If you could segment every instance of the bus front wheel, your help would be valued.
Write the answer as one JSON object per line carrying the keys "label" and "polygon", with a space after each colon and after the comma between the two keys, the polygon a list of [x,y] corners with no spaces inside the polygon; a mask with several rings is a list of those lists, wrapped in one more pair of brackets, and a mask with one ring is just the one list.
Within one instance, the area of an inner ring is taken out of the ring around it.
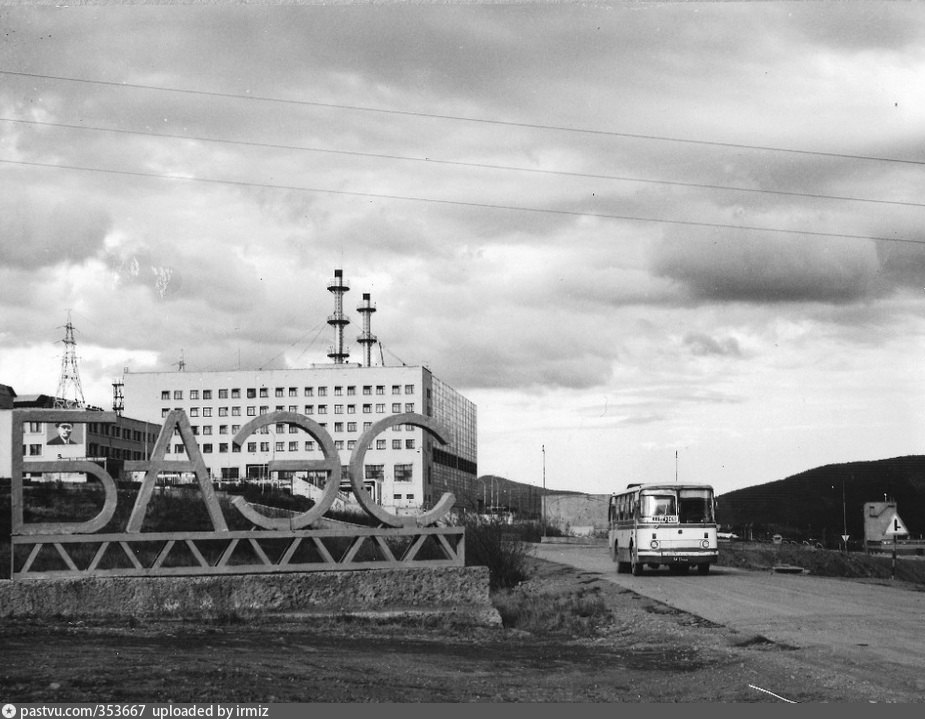
{"label": "bus front wheel", "polygon": [[631,565],[630,567],[632,576],[641,576],[643,572],[643,565],[638,559],[638,558],[631,548]]}

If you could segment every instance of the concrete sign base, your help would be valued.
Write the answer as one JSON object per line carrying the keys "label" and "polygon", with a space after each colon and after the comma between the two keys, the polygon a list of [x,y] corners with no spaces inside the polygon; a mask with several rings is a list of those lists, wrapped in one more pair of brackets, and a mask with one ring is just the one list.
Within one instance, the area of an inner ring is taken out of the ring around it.
{"label": "concrete sign base", "polygon": [[489,576],[487,567],[445,567],[441,568],[384,569],[263,575],[230,575],[191,577],[90,577],[20,581],[0,581],[0,618],[38,618],[51,616],[82,618],[146,617],[159,618],[206,619],[236,615],[242,618],[275,615],[394,617],[398,616],[439,615],[455,621],[480,625],[500,625],[500,616],[489,600]]}

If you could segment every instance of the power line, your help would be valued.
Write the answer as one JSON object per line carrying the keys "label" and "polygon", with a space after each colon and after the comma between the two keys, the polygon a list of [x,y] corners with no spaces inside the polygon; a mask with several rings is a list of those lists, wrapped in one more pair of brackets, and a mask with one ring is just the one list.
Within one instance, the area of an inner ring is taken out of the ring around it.
{"label": "power line", "polygon": [[294,191],[388,200],[393,200],[485,209],[548,214],[554,215],[640,222],[746,231],[758,231],[782,234],[906,243],[911,244],[925,244],[925,240],[791,229],[762,226],[752,226],[604,213],[498,204],[353,191],[208,178],[98,168],[4,159],[0,158],[0,163],[57,169],[191,182]]}
{"label": "power line", "polygon": [[327,324],[325,321],[317,324],[303,335],[265,362],[260,365],[261,368],[269,366],[274,361],[281,356],[287,351],[304,340],[313,332],[316,333],[308,345],[295,359],[299,359],[313,344]]}
{"label": "power line", "polygon": [[544,169],[437,159],[426,157],[418,157],[365,152],[240,140],[218,139],[209,137],[71,124],[0,117],[0,121],[14,123],[101,132],[244,146],[259,148],[321,153],[390,160],[408,161],[470,168],[520,172],[536,174],[673,186],[689,188],[752,193],[805,198],[870,203],[914,207],[925,207],[925,203],[820,194],[813,193],[700,183]]}
{"label": "power line", "polygon": [[142,84],[96,80],[3,70],[0,74],[15,76],[116,87],[234,99],[346,110],[357,112],[373,113],[503,126],[644,140],[669,142],[737,149],[743,149],[858,160],[919,165],[925,165],[925,161],[876,156],[829,152],[770,146],[703,140],[646,134],[552,125],[430,113],[314,101],[281,98],[248,94],[240,94],[166,87]]}

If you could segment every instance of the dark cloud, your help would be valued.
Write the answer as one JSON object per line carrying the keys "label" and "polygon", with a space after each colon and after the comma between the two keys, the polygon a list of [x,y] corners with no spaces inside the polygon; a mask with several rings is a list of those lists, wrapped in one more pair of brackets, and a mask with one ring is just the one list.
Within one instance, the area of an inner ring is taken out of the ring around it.
{"label": "dark cloud", "polygon": [[9,183],[0,200],[0,263],[19,268],[38,269],[65,264],[78,264],[99,254],[112,221],[104,209],[71,196],[57,196],[39,191],[18,188]]}
{"label": "dark cloud", "polygon": [[736,357],[741,357],[742,353],[738,341],[732,337],[717,339],[711,336],[701,333],[690,333],[685,336],[683,341],[685,345],[689,347],[692,353],[699,356],[712,355]]}
{"label": "dark cloud", "polygon": [[440,367],[440,377],[451,378],[453,385],[474,388],[516,388],[520,390],[541,387],[551,388],[555,387],[575,390],[588,389],[606,384],[612,375],[612,366],[610,358],[583,352],[570,355],[547,357],[539,359],[525,357],[522,353],[500,345],[466,343],[457,354],[444,354],[434,359],[433,366]]}
{"label": "dark cloud", "polygon": [[919,48],[921,40],[921,14],[914,10],[914,5],[867,1],[860,3],[826,3],[824,15],[808,7],[796,6],[789,8],[795,36],[800,37],[803,43],[815,46],[825,45],[834,50],[854,53],[866,51],[879,51],[889,54],[899,52],[908,47]]}
{"label": "dark cloud", "polygon": [[911,228],[907,237],[913,242],[877,242],[877,252],[882,268],[882,275],[879,279],[886,287],[901,286],[919,291],[925,289],[925,228]]}
{"label": "dark cloud", "polygon": [[835,239],[809,237],[783,238],[767,233],[739,233],[733,230],[712,230],[691,228],[686,230],[671,230],[654,248],[651,267],[654,274],[680,282],[696,299],[714,301],[738,301],[759,303],[808,302],[844,303],[871,297],[879,268],[873,242],[861,240],[846,241]]}

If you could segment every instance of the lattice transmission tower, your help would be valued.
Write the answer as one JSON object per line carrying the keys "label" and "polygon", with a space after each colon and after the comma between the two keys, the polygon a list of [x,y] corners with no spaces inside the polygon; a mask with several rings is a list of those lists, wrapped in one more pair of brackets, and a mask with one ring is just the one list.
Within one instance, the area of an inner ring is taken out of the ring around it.
{"label": "lattice transmission tower", "polygon": [[82,409],[86,406],[81,385],[77,363],[76,342],[74,335],[74,329],[69,311],[67,320],[65,337],[62,341],[65,346],[61,367],[59,382],[54,403],[54,408]]}

